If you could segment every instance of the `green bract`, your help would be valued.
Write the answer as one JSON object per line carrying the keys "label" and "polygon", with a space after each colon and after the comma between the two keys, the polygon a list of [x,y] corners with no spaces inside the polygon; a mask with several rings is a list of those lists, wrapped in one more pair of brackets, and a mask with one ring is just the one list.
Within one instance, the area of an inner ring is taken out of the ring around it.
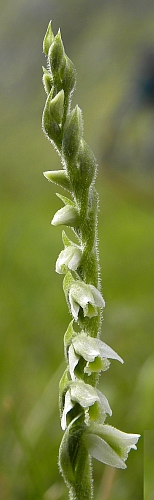
{"label": "green bract", "polygon": [[105,303],[100,290],[97,235],[98,196],[94,186],[97,170],[96,160],[91,150],[83,137],[83,121],[81,109],[77,105],[71,110],[71,100],[76,81],[76,72],[72,62],[65,53],[60,31],[54,36],[50,21],[43,43],[43,49],[47,59],[47,69],[43,69],[43,82],[47,98],[43,113],[42,124],[43,130],[58,152],[61,159],[62,169],[44,172],[44,176],[49,180],[69,192],[69,198],[61,194],[57,194],[64,204],[52,218],[52,225],[65,225],[73,229],[74,241],[70,240],[63,230],[62,237],[64,247],[61,251],[56,262],[56,273],[64,274],[63,287],[68,307],[72,318],[64,337],[64,349],[67,366],[59,385],[59,403],[62,429],[64,433],[59,452],[59,466],[69,491],[69,500],[91,500],[93,496],[91,465],[91,456],[114,467],[126,468],[125,462],[131,448],[135,449],[139,434],[126,434],[104,423],[107,415],[111,416],[112,412],[106,397],[96,388],[99,372],[107,370],[110,364],[110,358],[123,362],[122,358],[106,344],[100,340],[102,313]]}

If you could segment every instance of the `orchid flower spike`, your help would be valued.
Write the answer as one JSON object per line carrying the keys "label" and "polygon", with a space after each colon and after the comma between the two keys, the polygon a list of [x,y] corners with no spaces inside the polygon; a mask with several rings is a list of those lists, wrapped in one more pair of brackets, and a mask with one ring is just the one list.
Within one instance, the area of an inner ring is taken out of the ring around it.
{"label": "orchid flower spike", "polygon": [[66,234],[63,229],[62,238],[64,247],[60,252],[56,262],[56,273],[65,275],[63,281],[63,288],[68,308],[72,318],[64,337],[64,350],[67,366],[59,385],[59,403],[61,426],[64,433],[59,451],[59,467],[69,491],[69,500],[93,500],[93,488],[91,456],[110,466],[124,469],[126,460],[130,449],[136,449],[139,434],[127,434],[105,423],[107,416],[111,416],[112,412],[107,397],[98,390],[97,385],[100,372],[107,370],[110,365],[110,360],[117,360],[123,364],[122,358],[110,347],[100,339],[102,319],[102,314],[105,302],[101,292],[100,281],[97,226],[98,214],[98,195],[95,188],[95,182],[97,171],[97,163],[93,153],[83,137],[83,121],[82,112],[77,104],[72,110],[71,101],[76,82],[76,71],[72,62],[65,53],[60,31],[54,37],[50,21],[43,43],[43,50],[47,60],[47,69],[43,68],[43,84],[47,96],[42,119],[43,131],[58,153],[63,167],[58,170],[47,170],[44,174],[48,181],[57,185],[68,192],[69,197],[56,193],[65,205],[54,214],[51,222],[53,226],[64,225],[73,231],[73,242]]}

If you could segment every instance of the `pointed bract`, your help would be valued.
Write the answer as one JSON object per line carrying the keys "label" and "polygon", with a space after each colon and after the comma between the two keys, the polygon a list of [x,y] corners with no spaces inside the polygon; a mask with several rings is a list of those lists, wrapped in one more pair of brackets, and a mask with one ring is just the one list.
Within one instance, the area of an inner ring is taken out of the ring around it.
{"label": "pointed bract", "polygon": [[65,64],[62,77],[62,83],[63,87],[66,97],[69,97],[69,101],[71,98],[72,94],[75,87],[76,81],[76,71],[73,63],[66,55],[65,58]]}
{"label": "pointed bract", "polygon": [[49,49],[48,56],[49,61],[52,74],[54,75],[61,71],[61,67],[65,65],[65,53],[63,43],[61,37],[60,29],[57,34],[54,38],[54,40]]}
{"label": "pointed bract", "polygon": [[64,93],[63,88],[50,102],[50,112],[53,117],[58,124],[60,124],[62,120],[64,108]]}
{"label": "pointed bract", "polygon": [[43,51],[45,55],[48,55],[48,52],[51,45],[54,39],[53,31],[52,30],[52,22],[50,21],[44,38],[43,43]]}

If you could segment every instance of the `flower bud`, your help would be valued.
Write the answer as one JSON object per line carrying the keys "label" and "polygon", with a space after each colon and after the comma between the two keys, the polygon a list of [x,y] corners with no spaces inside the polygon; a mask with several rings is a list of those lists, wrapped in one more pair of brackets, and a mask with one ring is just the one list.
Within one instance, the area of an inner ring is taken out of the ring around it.
{"label": "flower bud", "polygon": [[53,87],[50,92],[46,101],[43,113],[42,120],[42,127],[44,132],[51,141],[56,145],[58,149],[60,149],[61,143],[61,130],[58,124],[55,120],[51,114],[50,109],[50,104],[52,99],[53,91]]}
{"label": "flower bud", "polygon": [[52,73],[57,75],[57,72],[60,71],[61,67],[65,65],[65,55],[63,43],[61,37],[61,36],[60,29],[55,37],[53,42],[49,49],[48,56],[49,61],[51,70]]}
{"label": "flower bud", "polygon": [[[77,105],[72,111],[67,119],[64,127],[63,142],[62,144],[64,157],[68,160],[73,160],[76,156],[78,152],[80,141],[83,131],[83,123],[81,110]],[[73,166],[73,172],[74,170],[74,164]]]}
{"label": "flower bud", "polygon": [[43,51],[45,55],[48,55],[48,52],[51,45],[54,39],[54,36],[52,30],[52,22],[50,21],[44,38],[43,43]]}
{"label": "flower bud", "polygon": [[50,102],[50,112],[53,117],[58,124],[60,124],[62,120],[64,107],[64,92],[62,89]]}
{"label": "flower bud", "polygon": [[52,78],[49,72],[43,67],[42,66],[43,71],[44,75],[43,73],[43,79],[42,77],[44,88],[46,93],[49,94],[51,90],[52,86],[53,83]]}
{"label": "flower bud", "polygon": [[80,144],[78,159],[78,161],[80,173],[81,182],[82,182],[85,188],[88,188],[92,182],[96,174],[96,169],[97,171],[96,164],[96,160],[92,151],[84,140],[85,139],[81,139]]}
{"label": "flower bud", "polygon": [[54,171],[47,171],[42,174],[47,178],[47,180],[56,184],[60,186],[69,191],[71,191],[71,186],[65,170],[58,170]]}
{"label": "flower bud", "polygon": [[66,206],[57,211],[53,218],[51,222],[51,224],[57,226],[57,225],[61,225],[63,224],[70,227],[74,227],[78,226],[79,220],[78,212],[77,212],[76,208],[69,205],[66,205]]}
{"label": "flower bud", "polygon": [[65,57],[65,61],[66,61],[63,72],[62,77],[62,85],[66,96],[70,96],[71,92],[72,94],[74,89],[75,88],[76,80],[76,71],[74,65],[70,59],[66,56]]}

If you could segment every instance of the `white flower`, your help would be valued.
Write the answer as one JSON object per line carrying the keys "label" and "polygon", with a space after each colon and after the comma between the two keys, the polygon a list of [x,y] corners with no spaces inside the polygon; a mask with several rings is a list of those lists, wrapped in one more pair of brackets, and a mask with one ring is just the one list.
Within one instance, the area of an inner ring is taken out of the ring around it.
{"label": "white flower", "polygon": [[83,310],[84,317],[87,316],[91,318],[92,317],[97,315],[98,314],[97,307],[101,308],[105,306],[105,303],[103,298],[101,294],[97,288],[90,284],[87,284],[81,281],[75,281],[71,286],[69,292],[69,300],[72,314],[75,320],[77,321],[80,308],[80,306]]}
{"label": "white flower", "polygon": [[[88,418],[86,413],[89,408],[93,406],[94,411],[94,415],[92,415],[92,420],[94,420],[95,416],[99,414],[101,418],[101,422],[104,422],[107,412],[111,416],[112,412],[107,399],[101,392],[97,390],[92,386],[86,383],[82,380],[80,380],[71,383],[70,386],[65,395],[65,400],[64,407],[62,415],[61,424],[63,430],[65,430],[67,425],[66,418],[68,413],[74,406],[77,402],[85,411],[85,418]],[[96,402],[96,407],[94,406]]]}
{"label": "white flower", "polygon": [[77,211],[75,207],[70,205],[67,205],[57,211],[54,216],[51,222],[52,225],[56,225],[55,226],[64,224],[64,225],[72,227],[77,225],[78,223],[78,215]]}
{"label": "white flower", "polygon": [[81,356],[87,361],[86,365],[83,372],[89,375],[93,372],[104,371],[108,369],[110,364],[107,358],[119,360],[122,364],[123,362],[122,358],[111,348],[106,344],[100,340],[96,338],[92,338],[83,331],[72,339],[72,343],[69,348],[68,354],[69,360],[70,373],[72,380],[76,379],[74,372],[75,368],[76,367]]}
{"label": "white flower", "polygon": [[68,270],[69,269],[75,271],[78,267],[81,260],[82,254],[82,252],[80,248],[74,245],[70,245],[65,248],[65,249],[61,251],[58,258],[56,262],[56,272],[60,274],[65,274]]}
{"label": "white flower", "polygon": [[125,462],[128,456],[130,449],[137,449],[136,444],[140,436],[139,434],[131,434],[123,432],[111,426],[107,425],[94,423],[90,425],[85,434],[84,439],[85,444],[91,456],[104,463],[111,466],[124,469],[126,466]]}

